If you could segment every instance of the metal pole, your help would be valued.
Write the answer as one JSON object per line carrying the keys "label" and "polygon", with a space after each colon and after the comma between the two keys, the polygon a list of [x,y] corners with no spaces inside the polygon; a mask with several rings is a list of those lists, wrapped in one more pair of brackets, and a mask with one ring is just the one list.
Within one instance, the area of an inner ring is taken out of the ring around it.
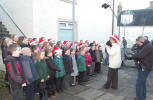
{"label": "metal pole", "polygon": [[[73,7],[72,12],[72,43],[74,44],[75,39],[75,8],[76,0],[73,0],[73,5],[72,9]],[[73,44],[73,48],[74,46]]]}
{"label": "metal pole", "polygon": [[112,20],[112,36],[114,33],[114,10],[115,0],[113,0],[113,7]]}
{"label": "metal pole", "polygon": [[142,31],[142,36],[144,36],[144,28],[145,30],[144,25]]}

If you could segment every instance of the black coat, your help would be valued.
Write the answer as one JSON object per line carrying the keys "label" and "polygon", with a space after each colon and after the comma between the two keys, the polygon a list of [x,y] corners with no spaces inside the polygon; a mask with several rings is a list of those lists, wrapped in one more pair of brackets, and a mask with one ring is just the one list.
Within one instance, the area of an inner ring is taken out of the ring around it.
{"label": "black coat", "polygon": [[[106,45],[110,46],[111,48],[112,46],[112,45],[110,41],[110,40],[106,42]],[[105,49],[105,53],[107,53],[106,47]]]}
{"label": "black coat", "polygon": [[73,68],[72,59],[70,55],[63,55],[63,62],[66,73],[67,74],[71,74],[73,72]]}
{"label": "black coat", "polygon": [[95,62],[96,60],[96,53],[94,49],[94,52],[91,48],[89,51],[90,55],[91,53],[92,62]]}
{"label": "black coat", "polygon": [[32,60],[34,64],[37,62],[37,54],[33,53],[31,56]]}
{"label": "black coat", "polygon": [[50,56],[47,60],[46,58],[46,63],[50,73],[51,78],[53,76],[54,77],[56,72],[60,72],[60,70],[56,64],[55,63],[54,61]]}
{"label": "black coat", "polygon": [[8,77],[9,81],[9,82],[11,85],[11,87],[15,89],[16,88],[20,88],[18,87],[22,88],[21,87],[24,82],[25,77],[24,76],[23,70],[22,67],[23,69],[21,62],[19,62],[19,59],[15,57],[8,55],[4,60],[7,65],[7,69],[9,73]]}
{"label": "black coat", "polygon": [[153,63],[152,59],[153,61],[153,46],[149,43],[150,42],[146,40],[144,43],[144,44],[140,50],[140,51],[136,53],[131,57],[134,59],[140,59],[140,63],[144,66],[145,66],[145,68],[151,71],[152,69]]}
{"label": "black coat", "polygon": [[7,51],[7,47],[1,47],[2,53],[2,57],[4,65],[5,64],[4,59],[8,56]]}

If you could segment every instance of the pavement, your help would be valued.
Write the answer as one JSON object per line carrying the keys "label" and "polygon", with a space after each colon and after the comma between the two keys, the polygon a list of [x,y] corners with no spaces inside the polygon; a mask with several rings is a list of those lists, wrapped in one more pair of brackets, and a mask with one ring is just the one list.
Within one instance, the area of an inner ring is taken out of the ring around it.
{"label": "pavement", "polygon": [[[110,90],[103,89],[102,86],[106,81],[107,77],[107,67],[105,66],[103,66],[103,73],[98,75],[95,77],[90,81],[84,85],[79,85],[75,87],[71,87],[69,90],[65,90],[64,93],[60,94],[55,100],[134,100],[135,94],[135,85],[137,73],[137,69],[131,68],[124,68],[119,70],[119,81],[118,86],[119,86],[118,90],[108,89]],[[153,71],[152,74],[151,72],[147,81],[147,99],[145,100],[153,100],[153,81]]]}
{"label": "pavement", "polygon": [[[102,65],[102,73],[98,75],[97,76],[92,78],[90,81],[83,85],[78,85],[74,87],[69,88],[68,90],[64,90],[64,92],[60,94],[59,95],[55,100],[134,100],[135,95],[136,93],[135,88],[137,73],[137,69],[132,67],[127,66],[121,69],[119,69],[118,76],[119,80],[118,81],[118,86],[119,86],[117,90],[110,89],[108,90],[102,88],[102,85],[106,82],[107,76],[108,67]],[[153,72],[151,72],[147,80],[147,99],[145,100],[153,100]],[[0,90],[0,100],[9,100],[8,97],[8,92]],[[0,69],[4,69],[6,68],[2,67],[3,65],[0,58]],[[131,64],[131,62],[126,62],[126,65]],[[36,97],[36,100],[38,100],[38,94]],[[48,100],[52,100],[54,99],[50,99]]]}

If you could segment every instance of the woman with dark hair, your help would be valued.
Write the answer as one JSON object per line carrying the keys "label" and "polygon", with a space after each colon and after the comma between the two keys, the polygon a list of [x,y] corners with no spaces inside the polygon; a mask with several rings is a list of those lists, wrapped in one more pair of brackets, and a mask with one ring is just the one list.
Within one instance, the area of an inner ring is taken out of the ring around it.
{"label": "woman with dark hair", "polygon": [[2,52],[2,56],[3,62],[5,65],[6,74],[5,75],[5,80],[8,81],[8,72],[6,66],[6,62],[5,64],[4,60],[8,55],[7,51],[8,47],[12,44],[12,41],[8,38],[4,38],[2,41],[1,48]]}
{"label": "woman with dark hair", "polygon": [[7,56],[8,54],[7,53],[7,49],[12,43],[12,41],[8,38],[4,38],[1,45],[2,55],[2,60],[3,58],[3,62],[4,60]]}
{"label": "woman with dark hair", "polygon": [[28,47],[28,41],[25,37],[21,36],[18,38],[17,44],[20,45],[21,48]]}

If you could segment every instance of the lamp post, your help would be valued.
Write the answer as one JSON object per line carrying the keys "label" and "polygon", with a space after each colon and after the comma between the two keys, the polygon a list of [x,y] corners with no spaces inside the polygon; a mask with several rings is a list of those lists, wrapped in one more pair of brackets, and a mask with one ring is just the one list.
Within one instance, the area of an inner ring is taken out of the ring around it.
{"label": "lamp post", "polygon": [[[73,5],[72,10],[72,43],[74,44],[75,39],[75,10],[76,0],[73,0],[73,4],[72,7]],[[73,44],[73,48],[74,46]]]}
{"label": "lamp post", "polygon": [[105,3],[102,5],[102,9],[103,8],[105,9],[110,8],[112,12],[112,36],[114,33],[114,15],[117,19],[117,15],[116,15],[114,10],[115,6],[115,0],[113,0],[113,7],[111,9],[111,6],[109,4]]}
{"label": "lamp post", "polygon": [[114,10],[115,0],[113,0],[113,7],[112,11],[113,9],[112,13],[113,11],[112,18],[112,36],[114,33],[114,13],[115,15]]}

